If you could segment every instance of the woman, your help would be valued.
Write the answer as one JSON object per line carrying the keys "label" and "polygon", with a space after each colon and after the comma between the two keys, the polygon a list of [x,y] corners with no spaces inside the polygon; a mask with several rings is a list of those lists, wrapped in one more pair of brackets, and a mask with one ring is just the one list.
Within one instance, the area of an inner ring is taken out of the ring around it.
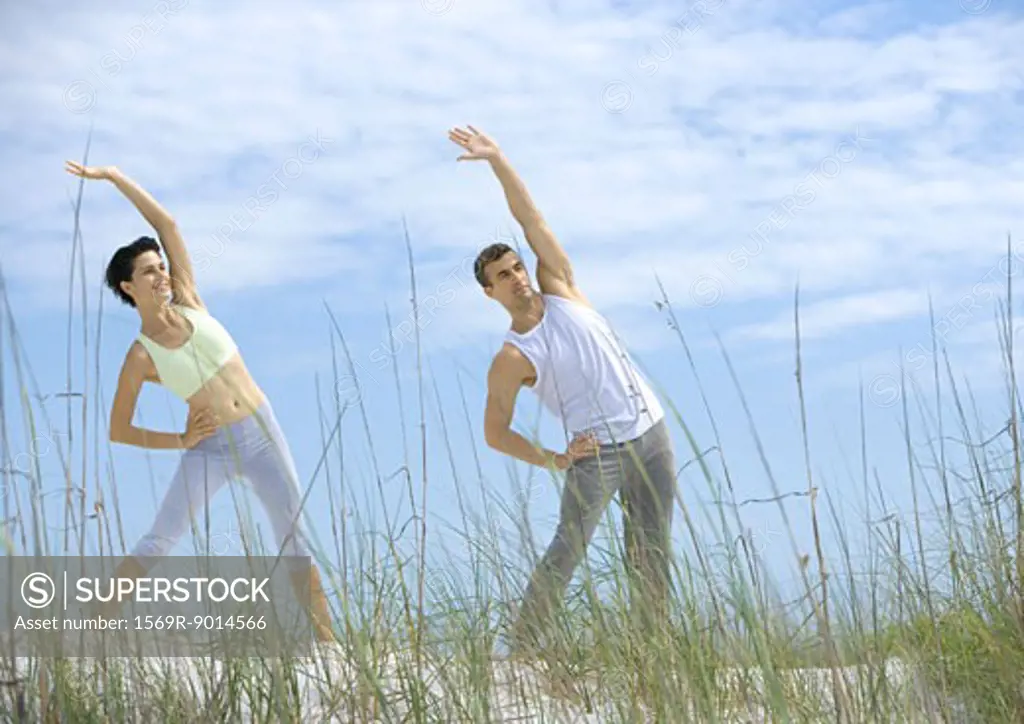
{"label": "woman", "polygon": [[[116,296],[138,311],[142,324],[138,338],[128,349],[119,377],[110,418],[110,441],[154,449],[184,449],[184,454],[152,526],[118,568],[117,577],[140,578],[156,558],[167,554],[185,532],[198,506],[204,505],[235,475],[248,479],[271,521],[278,548],[283,556],[310,556],[299,524],[300,500],[297,472],[287,444],[268,400],[250,375],[231,336],[207,310],[196,289],[191,260],[174,219],[151,196],[115,167],[86,167],[69,160],[67,171],[82,178],[108,180],[124,194],[155,230],[161,242],[144,236],[117,250],[107,267],[106,282]],[[132,425],[140,387],[147,381],[165,386],[189,405],[184,434],[150,431]],[[308,609],[318,641],[333,641],[329,612],[317,567],[292,572],[292,581]],[[161,243],[168,265],[160,256]]]}

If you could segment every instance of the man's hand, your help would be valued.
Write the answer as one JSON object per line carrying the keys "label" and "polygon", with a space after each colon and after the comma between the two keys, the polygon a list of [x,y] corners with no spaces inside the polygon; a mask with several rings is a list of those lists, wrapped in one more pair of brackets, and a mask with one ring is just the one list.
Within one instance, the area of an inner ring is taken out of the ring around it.
{"label": "man's hand", "polygon": [[65,169],[72,174],[83,178],[95,180],[107,180],[111,179],[116,170],[115,167],[110,166],[98,167],[87,167],[73,161],[67,161]]}
{"label": "man's hand", "polygon": [[555,465],[560,470],[565,470],[578,460],[596,455],[598,453],[600,445],[593,433],[577,434],[570,443],[565,453],[560,453],[555,456]]}
{"label": "man's hand", "polygon": [[449,139],[468,151],[458,157],[456,161],[471,160],[491,160],[499,156],[501,152],[498,146],[491,138],[475,129],[472,125],[467,125],[468,130],[456,128],[449,131]]}

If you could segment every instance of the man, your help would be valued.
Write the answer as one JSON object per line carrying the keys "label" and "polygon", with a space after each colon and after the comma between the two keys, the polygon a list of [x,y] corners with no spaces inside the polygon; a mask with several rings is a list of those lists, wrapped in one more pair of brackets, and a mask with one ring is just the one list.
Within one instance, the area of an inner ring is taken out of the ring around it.
{"label": "man", "polygon": [[[664,617],[668,597],[670,532],[675,484],[674,452],[661,405],[628,354],[621,348],[605,318],[595,310],[578,287],[568,257],[529,196],[524,185],[494,141],[470,125],[467,129],[451,129],[449,139],[466,150],[457,160],[486,160],[501,183],[510,210],[537,259],[536,276],[541,291],[535,291],[521,259],[509,246],[498,243],[486,247],[476,259],[475,274],[486,295],[503,305],[511,317],[510,329],[489,370],[484,437],[491,448],[538,466],[552,466],[567,473],[556,533],[532,575],[512,631],[512,651],[524,653],[536,646],[550,621],[553,605],[559,604],[611,498],[618,492],[622,503],[629,569],[645,587],[633,589],[631,607],[645,600],[653,606],[646,611]],[[548,410],[562,420],[567,439],[572,438],[563,454],[537,447],[510,428],[518,392],[524,386],[531,388]]]}

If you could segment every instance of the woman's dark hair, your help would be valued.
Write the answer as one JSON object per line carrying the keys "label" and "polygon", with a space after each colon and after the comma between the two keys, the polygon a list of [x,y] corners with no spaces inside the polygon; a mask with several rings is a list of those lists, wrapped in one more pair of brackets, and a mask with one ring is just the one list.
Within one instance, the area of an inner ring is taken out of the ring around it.
{"label": "woman's dark hair", "polygon": [[117,250],[109,262],[106,272],[106,283],[117,296],[126,304],[134,308],[136,305],[134,301],[120,286],[122,282],[130,282],[134,271],[135,259],[140,255],[148,251],[153,251],[159,254],[161,250],[159,243],[153,237],[143,236]]}

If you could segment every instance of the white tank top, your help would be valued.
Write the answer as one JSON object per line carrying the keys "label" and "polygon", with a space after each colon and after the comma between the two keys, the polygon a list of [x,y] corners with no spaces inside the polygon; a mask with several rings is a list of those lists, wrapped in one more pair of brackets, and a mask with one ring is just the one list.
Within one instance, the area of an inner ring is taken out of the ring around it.
{"label": "white tank top", "polygon": [[545,407],[563,422],[569,437],[589,430],[602,443],[620,443],[637,438],[663,418],[664,411],[649,385],[602,315],[584,304],[555,295],[543,294],[545,308],[541,321],[524,335],[508,330],[505,340],[519,349],[534,366],[537,380],[531,388]]}

